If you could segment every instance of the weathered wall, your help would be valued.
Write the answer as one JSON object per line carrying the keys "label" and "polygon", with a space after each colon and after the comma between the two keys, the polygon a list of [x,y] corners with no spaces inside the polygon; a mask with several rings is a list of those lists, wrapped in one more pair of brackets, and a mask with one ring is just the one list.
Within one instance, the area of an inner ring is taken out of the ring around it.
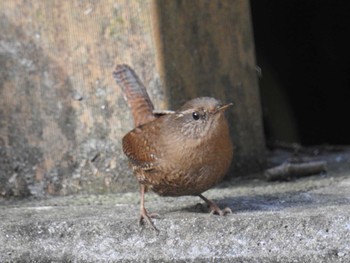
{"label": "weathered wall", "polygon": [[117,1],[107,0],[96,2],[66,1],[12,1],[1,1],[0,16],[1,21],[0,50],[0,195],[54,194],[66,194],[80,191],[93,192],[119,191],[138,188],[121,151],[120,139],[133,125],[127,106],[113,80],[111,75],[114,65],[121,62],[131,64],[150,89],[152,97],[157,105],[162,106],[163,96],[154,90],[159,90],[159,79],[156,74],[155,65],[155,50],[152,38],[149,1]]}
{"label": "weathered wall", "polygon": [[[223,9],[208,6],[214,11],[221,12],[228,8],[233,11],[211,16],[203,10],[208,7],[198,0],[198,11],[195,5],[181,18],[173,5],[184,1],[105,0],[96,2],[75,1],[40,1],[4,0],[0,4],[0,196],[19,196],[84,192],[98,193],[134,190],[138,188],[121,151],[121,137],[132,128],[131,116],[119,89],[115,84],[111,74],[115,63],[127,63],[133,67],[148,88],[157,109],[167,109],[170,99],[174,108],[189,97],[211,95],[227,101],[234,101],[237,105],[229,117],[233,125],[233,135],[236,140],[236,160],[240,160],[240,156],[248,157],[255,163],[260,161],[263,139],[261,135],[260,109],[257,101],[258,95],[254,72],[254,57],[249,18],[249,7],[246,0],[226,1]],[[164,15],[169,10],[184,23],[181,29],[185,38],[182,45],[175,46],[169,33],[177,29],[170,27],[167,34],[163,26],[177,25],[170,15],[168,21]],[[192,43],[191,32],[186,32],[188,18],[200,14],[195,22],[201,34],[194,35],[197,41]],[[228,17],[233,17],[208,45],[205,36]],[[175,60],[164,47],[174,49],[174,56],[179,56],[183,51],[193,63],[188,67],[186,60]],[[242,147],[247,138],[256,144],[256,149]],[[176,70],[180,72],[182,84],[178,85],[176,74],[169,78]],[[198,77],[192,79],[186,74],[187,70]],[[249,167],[246,162],[236,162],[243,168]],[[176,68],[171,68],[176,61]],[[231,32],[231,26],[236,29]],[[241,94],[238,100],[236,94]],[[218,45],[223,41],[223,46]]]}

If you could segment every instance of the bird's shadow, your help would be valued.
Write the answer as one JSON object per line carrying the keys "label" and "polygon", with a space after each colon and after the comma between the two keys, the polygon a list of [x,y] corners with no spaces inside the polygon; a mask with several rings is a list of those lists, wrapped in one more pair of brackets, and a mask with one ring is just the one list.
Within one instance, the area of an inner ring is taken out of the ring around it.
{"label": "bird's shadow", "polygon": [[[299,207],[325,207],[333,205],[349,205],[349,199],[340,195],[332,194],[328,194],[312,193],[303,191],[301,192],[290,192],[271,194],[256,195],[229,197],[222,199],[213,199],[220,208],[223,209],[227,207],[231,209],[233,213],[247,213],[257,211],[263,211],[276,212]],[[202,202],[203,203],[197,203],[191,206],[174,210],[173,212],[180,211],[184,211],[194,213],[208,213],[209,210],[206,204]]]}

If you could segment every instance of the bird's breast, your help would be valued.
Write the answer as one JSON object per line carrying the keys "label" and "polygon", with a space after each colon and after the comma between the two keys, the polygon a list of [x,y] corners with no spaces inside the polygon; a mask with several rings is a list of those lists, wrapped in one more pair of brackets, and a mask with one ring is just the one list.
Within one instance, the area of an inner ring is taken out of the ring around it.
{"label": "bird's breast", "polygon": [[228,128],[218,131],[217,136],[213,136],[203,139],[179,140],[175,140],[175,144],[170,142],[164,147],[164,151],[158,154],[159,158],[157,161],[157,168],[149,172],[149,177],[152,182],[149,186],[152,190],[161,195],[175,196],[184,195],[194,195],[199,194],[207,190],[219,182],[227,172],[231,163],[233,152],[233,148]]}

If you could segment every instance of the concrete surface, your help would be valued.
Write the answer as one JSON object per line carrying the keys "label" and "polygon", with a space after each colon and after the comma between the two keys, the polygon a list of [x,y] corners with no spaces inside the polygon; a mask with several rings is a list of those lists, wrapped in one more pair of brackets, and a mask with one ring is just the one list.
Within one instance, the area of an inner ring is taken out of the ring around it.
{"label": "concrete surface", "polygon": [[234,213],[224,217],[210,215],[204,211],[206,207],[195,205],[201,200],[196,197],[162,198],[150,193],[146,197],[146,205],[149,210],[160,214],[160,218],[153,221],[160,231],[159,235],[148,227],[139,227],[137,223],[139,194],[135,193],[99,195],[85,195],[26,200],[0,200],[1,209],[0,214],[0,262],[350,262],[350,197],[349,154],[333,154],[327,159],[328,165],[327,174],[308,177],[289,182],[267,182],[259,180],[239,180],[228,182],[215,189],[206,192],[205,196],[216,200],[221,207],[229,206]]}

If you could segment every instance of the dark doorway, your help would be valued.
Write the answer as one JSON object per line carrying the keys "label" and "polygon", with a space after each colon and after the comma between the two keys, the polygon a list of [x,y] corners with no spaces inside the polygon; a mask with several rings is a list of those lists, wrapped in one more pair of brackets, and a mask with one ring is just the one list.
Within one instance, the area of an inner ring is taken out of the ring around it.
{"label": "dark doorway", "polygon": [[251,3],[257,59],[258,66],[263,70],[260,84],[264,114],[264,119],[267,141],[277,140],[291,142],[298,142],[304,145],[329,144],[350,144],[350,125],[348,125],[350,109],[350,15],[350,1],[281,1],[253,0]]}

